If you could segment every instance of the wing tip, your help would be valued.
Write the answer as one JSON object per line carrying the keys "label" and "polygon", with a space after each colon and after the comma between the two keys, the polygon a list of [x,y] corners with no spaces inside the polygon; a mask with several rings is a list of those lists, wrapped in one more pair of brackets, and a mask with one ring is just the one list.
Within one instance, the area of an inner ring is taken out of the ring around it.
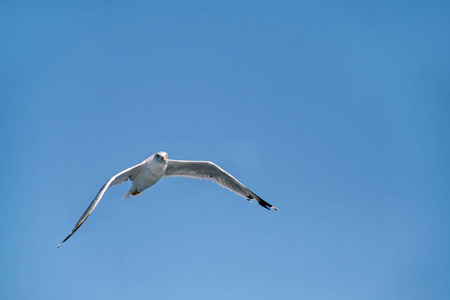
{"label": "wing tip", "polygon": [[60,243],[55,249],[56,250],[60,248],[64,243],[67,239],[66,239]]}
{"label": "wing tip", "polygon": [[260,201],[259,203],[260,205],[269,210],[273,210],[272,209],[276,211],[278,211],[280,210],[276,207],[268,203],[263,200],[264,202],[262,205]]}
{"label": "wing tip", "polygon": [[267,209],[270,210],[272,209],[276,211],[280,211],[279,210],[278,208],[274,206],[262,199],[255,195],[257,197],[248,197],[247,199],[251,202],[252,198],[253,199],[257,200],[258,204]]}
{"label": "wing tip", "polygon": [[81,225],[84,221],[83,219],[83,222],[74,228],[70,234],[55,248],[57,249],[65,243],[75,232]]}

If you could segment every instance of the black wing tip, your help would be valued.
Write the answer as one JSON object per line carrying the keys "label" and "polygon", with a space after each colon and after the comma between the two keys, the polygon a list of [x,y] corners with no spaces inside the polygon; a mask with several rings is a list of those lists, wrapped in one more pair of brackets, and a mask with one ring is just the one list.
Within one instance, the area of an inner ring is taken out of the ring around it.
{"label": "black wing tip", "polygon": [[59,249],[64,243],[66,241],[61,242],[58,246],[56,246],[55,250]]}
{"label": "black wing tip", "polygon": [[55,249],[56,250],[60,248],[66,241],[68,238],[64,239]]}
{"label": "black wing tip", "polygon": [[258,204],[267,209],[267,210],[271,210],[272,209],[278,211],[279,211],[279,209],[262,199],[257,196],[255,197],[250,197],[246,198],[250,201],[253,199],[257,200]]}
{"label": "black wing tip", "polygon": [[261,206],[269,210],[273,209],[274,210],[279,211],[279,209],[265,201],[261,199],[258,202]]}
{"label": "black wing tip", "polygon": [[79,227],[78,225],[78,227],[74,228],[70,234],[54,249],[57,249],[63,245],[75,232]]}

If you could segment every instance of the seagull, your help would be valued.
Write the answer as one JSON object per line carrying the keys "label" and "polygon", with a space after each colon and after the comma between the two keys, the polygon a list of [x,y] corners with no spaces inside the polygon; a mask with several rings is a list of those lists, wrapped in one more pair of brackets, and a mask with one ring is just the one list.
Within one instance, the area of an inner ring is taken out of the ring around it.
{"label": "seagull", "polygon": [[277,208],[262,199],[246,187],[231,175],[212,162],[208,161],[189,161],[168,159],[168,153],[160,151],[132,167],[126,169],[110,178],[103,186],[80,218],[71,232],[57,247],[58,248],[71,237],[86,220],[98,204],[107,189],[112,186],[123,183],[129,180],[132,181],[132,186],[124,197],[125,200],[131,196],[135,197],[140,195],[143,191],[152,186],[164,177],[187,177],[187,178],[212,180],[231,191],[244,197],[251,202],[254,198],[263,208],[278,210]]}

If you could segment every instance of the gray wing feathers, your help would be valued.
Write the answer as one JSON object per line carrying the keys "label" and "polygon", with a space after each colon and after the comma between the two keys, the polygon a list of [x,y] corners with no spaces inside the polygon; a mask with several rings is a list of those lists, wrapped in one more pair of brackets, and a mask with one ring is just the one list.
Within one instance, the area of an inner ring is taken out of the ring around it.
{"label": "gray wing feathers", "polygon": [[141,163],[125,170],[117,174],[112,177],[105,183],[89,206],[85,211],[76,224],[71,233],[56,247],[58,248],[75,233],[78,228],[82,225],[95,208],[103,196],[106,190],[110,187],[115,185],[120,184],[126,181],[131,180],[138,174],[142,167],[145,162],[141,162]]}
{"label": "gray wing feathers", "polygon": [[278,211],[278,209],[268,203],[252,192],[235,178],[215,164],[208,161],[190,161],[168,160],[168,165],[165,173],[165,177],[186,177],[190,178],[212,180],[216,182],[220,185],[248,199],[248,200],[255,199],[259,204],[268,209],[272,208]]}

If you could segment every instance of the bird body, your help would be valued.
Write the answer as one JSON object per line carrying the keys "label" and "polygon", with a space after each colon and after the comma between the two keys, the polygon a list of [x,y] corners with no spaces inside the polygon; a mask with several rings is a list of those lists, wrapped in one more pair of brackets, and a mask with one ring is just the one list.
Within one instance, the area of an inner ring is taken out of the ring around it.
{"label": "bird body", "polygon": [[159,181],[163,177],[166,170],[168,164],[167,159],[158,159],[158,156],[155,154],[144,160],[141,169],[131,178],[132,182],[132,186],[128,192],[124,197],[124,199],[130,197],[131,195],[136,196],[140,195],[144,190],[150,187]]}
{"label": "bird body", "polygon": [[120,184],[128,180],[132,181],[132,185],[130,189],[124,197],[125,198],[138,196],[146,189],[158,182],[162,177],[184,177],[198,179],[212,180],[216,182],[220,185],[244,197],[249,201],[256,200],[263,208],[278,210],[277,208],[262,199],[247,188],[235,178],[215,164],[208,161],[185,161],[168,159],[168,153],[161,151],[144,160],[140,163],[121,172],[113,176],[105,183],[89,206],[80,218],[71,232],[57,247],[58,248],[75,233],[78,229],[85,221],[95,208],[108,188],[115,185]]}

